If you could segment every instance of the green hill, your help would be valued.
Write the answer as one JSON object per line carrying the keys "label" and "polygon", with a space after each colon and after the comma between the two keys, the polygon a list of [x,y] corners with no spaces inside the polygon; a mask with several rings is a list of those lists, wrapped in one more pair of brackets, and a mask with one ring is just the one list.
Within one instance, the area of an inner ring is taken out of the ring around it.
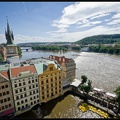
{"label": "green hill", "polygon": [[109,35],[99,35],[87,37],[73,43],[76,44],[80,44],[84,45],[91,44],[112,44],[116,43],[120,44],[120,34],[113,34]]}

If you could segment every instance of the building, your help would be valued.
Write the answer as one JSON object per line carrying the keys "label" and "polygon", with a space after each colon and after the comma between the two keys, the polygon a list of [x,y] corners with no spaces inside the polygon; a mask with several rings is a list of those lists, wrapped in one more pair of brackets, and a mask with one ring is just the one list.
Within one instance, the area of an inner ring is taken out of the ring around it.
{"label": "building", "polygon": [[5,30],[5,35],[7,42],[6,44],[0,46],[0,53],[2,57],[3,61],[8,61],[9,63],[9,60],[11,57],[18,56],[18,49],[16,45],[14,43],[13,45],[14,37],[12,30],[11,32],[8,21],[7,19],[7,30]]}
{"label": "building", "polygon": [[62,70],[63,84],[62,83],[63,89],[64,89],[70,86],[70,85],[75,78],[76,74],[76,65],[74,60],[69,58],[65,58],[65,56],[59,56],[61,57],[58,56],[50,55],[49,58],[57,61],[58,63],[59,64],[60,64]]}
{"label": "building", "polygon": [[10,116],[14,116],[14,104],[12,91],[11,86],[11,84],[9,80],[9,74],[8,70],[3,70],[1,71],[0,69],[0,118],[2,118]]}
{"label": "building", "polygon": [[44,103],[49,101],[55,98],[60,96],[62,93],[62,73],[61,69],[59,65],[56,61],[48,59],[49,58],[39,58],[37,59],[31,59],[26,61],[27,65],[28,63],[30,64],[34,64],[37,72],[38,74],[39,87],[40,95],[39,94],[40,98],[40,102],[42,103],[43,101]]}
{"label": "building", "polygon": [[13,95],[15,107],[15,116],[23,113],[29,110],[36,105],[40,103],[39,96],[38,75],[34,66],[35,65],[25,65],[27,66],[14,67],[10,69],[10,80],[12,85]]}

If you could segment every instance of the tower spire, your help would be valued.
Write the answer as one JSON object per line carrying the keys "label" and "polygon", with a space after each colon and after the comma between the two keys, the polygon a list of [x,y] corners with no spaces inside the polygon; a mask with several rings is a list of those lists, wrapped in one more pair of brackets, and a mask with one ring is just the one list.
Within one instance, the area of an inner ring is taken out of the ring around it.
{"label": "tower spire", "polygon": [[13,44],[14,36],[13,37],[13,32],[10,31],[10,29],[8,21],[8,17],[6,15],[7,23],[7,30],[5,30],[5,34],[7,42],[7,44]]}

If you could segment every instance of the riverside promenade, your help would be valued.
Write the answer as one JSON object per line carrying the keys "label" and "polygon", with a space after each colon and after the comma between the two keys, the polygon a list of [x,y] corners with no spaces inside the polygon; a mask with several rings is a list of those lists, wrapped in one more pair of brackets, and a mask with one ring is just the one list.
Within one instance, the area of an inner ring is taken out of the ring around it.
{"label": "riverside promenade", "polygon": [[[85,102],[91,105],[104,111],[105,112],[107,112],[111,118],[117,117],[115,118],[120,118],[120,113],[118,113],[118,105],[115,101],[115,98],[113,97],[110,98],[106,97],[108,93],[107,93],[103,90],[101,89],[95,88],[95,90],[92,88],[92,90],[87,94],[80,90],[79,90],[78,86],[81,84],[76,80],[76,83],[78,84],[72,84],[72,89],[71,91],[72,93],[77,95],[78,96],[83,98],[84,102]],[[111,96],[112,94],[109,93]],[[96,90],[98,90],[98,91],[94,91]]]}

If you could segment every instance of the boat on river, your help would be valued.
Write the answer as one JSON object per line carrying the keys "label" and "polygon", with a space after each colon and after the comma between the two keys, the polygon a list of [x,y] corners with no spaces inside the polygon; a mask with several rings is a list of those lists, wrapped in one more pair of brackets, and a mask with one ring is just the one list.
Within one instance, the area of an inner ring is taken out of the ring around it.
{"label": "boat on river", "polygon": [[88,103],[82,103],[79,105],[79,109],[83,112],[87,112],[85,111],[89,110],[95,113],[96,113],[101,116],[105,118],[108,118],[109,117],[108,113],[105,112],[100,109],[98,109],[92,106],[87,104]]}

